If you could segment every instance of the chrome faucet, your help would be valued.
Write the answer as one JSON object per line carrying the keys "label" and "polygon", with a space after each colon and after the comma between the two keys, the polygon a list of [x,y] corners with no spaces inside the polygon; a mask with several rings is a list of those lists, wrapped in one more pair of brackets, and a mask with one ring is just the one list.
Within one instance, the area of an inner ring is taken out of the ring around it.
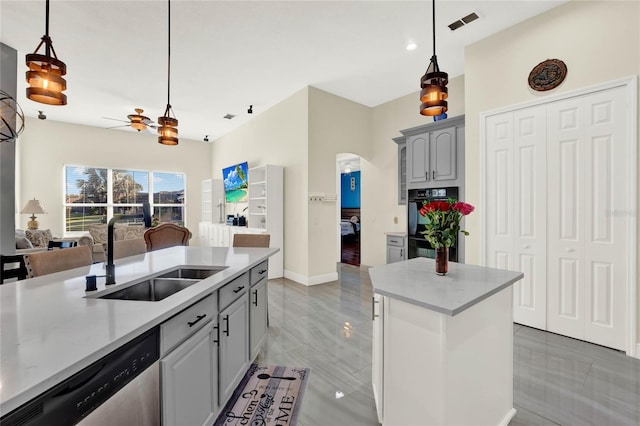
{"label": "chrome faucet", "polygon": [[106,285],[111,285],[116,284],[115,277],[115,268],[113,256],[114,234],[114,226],[116,222],[124,220],[142,218],[144,219],[144,223],[147,228],[151,226],[151,219],[150,204],[146,201],[143,205],[143,214],[125,215],[114,217],[108,222],[107,231],[107,262],[105,266],[106,270]]}

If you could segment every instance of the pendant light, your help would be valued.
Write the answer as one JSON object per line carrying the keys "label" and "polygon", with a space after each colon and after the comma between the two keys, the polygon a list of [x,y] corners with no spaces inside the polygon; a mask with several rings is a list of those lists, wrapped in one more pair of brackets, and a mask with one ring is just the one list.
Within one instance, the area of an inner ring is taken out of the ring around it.
{"label": "pendant light", "polygon": [[440,71],[437,61],[436,50],[435,10],[435,0],[432,0],[433,32],[433,55],[431,58],[430,63],[425,74],[421,79],[421,92],[420,99],[422,103],[420,107],[420,114],[427,116],[438,116],[447,112],[447,103],[448,91],[446,86],[448,83],[448,74]]}
{"label": "pendant light", "polygon": [[171,65],[170,58],[171,26],[171,17],[170,0],[168,0],[168,68],[167,91],[167,105],[163,116],[158,118],[158,135],[159,133],[158,141],[160,144],[167,145],[178,145],[178,121],[175,117],[170,102],[170,73]]}
{"label": "pendant light", "polygon": [[[66,75],[66,64],[58,59],[49,36],[49,0],[46,0],[46,21],[45,34],[36,48],[33,54],[26,54],[26,64],[29,69],[26,73],[26,80],[29,86],[26,90],[26,95],[28,99],[41,103],[51,105],[67,105],[67,96],[62,93],[66,88],[66,81],[62,76]],[[44,43],[45,47],[45,55],[38,54],[38,51]]]}

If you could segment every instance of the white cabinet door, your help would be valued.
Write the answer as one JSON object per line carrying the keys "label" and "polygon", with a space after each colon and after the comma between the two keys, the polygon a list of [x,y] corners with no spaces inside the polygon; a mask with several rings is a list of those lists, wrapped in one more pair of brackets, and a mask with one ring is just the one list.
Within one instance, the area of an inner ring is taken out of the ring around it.
{"label": "white cabinet door", "polygon": [[373,393],[379,422],[383,423],[383,395],[384,373],[383,375],[384,366],[383,362],[384,334],[383,326],[384,322],[384,297],[374,293],[372,301],[373,334],[372,371],[372,379]]}
{"label": "white cabinet door", "polygon": [[267,334],[267,305],[268,301],[267,294],[267,281],[266,277],[250,288],[249,294],[250,300],[250,337],[251,359],[254,359],[257,355],[262,344]]}
{"label": "white cabinet door", "polygon": [[247,368],[249,360],[248,311],[248,299],[246,295],[237,300],[219,314],[220,339],[219,356],[220,369],[219,372],[219,401],[221,406],[226,402],[233,392],[236,386],[240,381]]}
{"label": "white cabinet door", "polygon": [[628,169],[627,171],[625,93],[621,87],[551,104],[548,111],[549,182],[555,182],[555,190],[550,192],[550,204],[557,207],[548,214],[557,216],[559,220],[549,220],[549,330],[617,349],[625,349],[626,321],[625,285],[627,269],[626,242],[627,238],[626,211]]}
{"label": "white cabinet door", "polygon": [[162,414],[163,426],[198,425],[211,425],[215,419],[217,403],[216,399],[217,373],[217,348],[214,344],[213,320],[160,361],[162,380]]}

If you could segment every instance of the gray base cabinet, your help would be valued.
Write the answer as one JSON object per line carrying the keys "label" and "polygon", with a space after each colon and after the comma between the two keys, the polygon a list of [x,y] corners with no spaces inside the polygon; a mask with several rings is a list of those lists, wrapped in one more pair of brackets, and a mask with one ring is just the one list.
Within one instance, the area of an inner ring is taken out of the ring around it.
{"label": "gray base cabinet", "polygon": [[221,405],[229,399],[235,388],[242,378],[248,367],[249,359],[249,329],[248,324],[249,314],[248,299],[245,291],[244,296],[238,299],[219,314],[220,330],[219,364],[220,369],[219,374],[219,396]]}
{"label": "gray base cabinet", "polygon": [[404,260],[406,259],[405,243],[406,239],[404,236],[396,235],[387,235],[387,256],[386,263],[392,263]]}
{"label": "gray base cabinet", "polygon": [[267,305],[268,301],[267,296],[267,279],[265,277],[250,289],[250,338],[251,358],[253,359],[257,356],[261,346],[265,339],[267,334]]}
{"label": "gray base cabinet", "polygon": [[215,322],[211,320],[208,324],[161,360],[162,380],[162,422],[163,426],[176,425],[212,425],[217,413],[217,388],[218,378],[217,353],[218,349],[214,341],[218,334],[214,328]]}

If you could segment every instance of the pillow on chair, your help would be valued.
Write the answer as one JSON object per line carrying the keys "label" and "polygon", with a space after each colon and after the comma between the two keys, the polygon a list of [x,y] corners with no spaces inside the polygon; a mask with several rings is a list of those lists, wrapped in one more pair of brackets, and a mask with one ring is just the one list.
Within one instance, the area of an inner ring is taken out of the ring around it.
{"label": "pillow on chair", "polygon": [[33,246],[30,240],[25,237],[16,237],[16,249],[31,249],[34,247]]}

